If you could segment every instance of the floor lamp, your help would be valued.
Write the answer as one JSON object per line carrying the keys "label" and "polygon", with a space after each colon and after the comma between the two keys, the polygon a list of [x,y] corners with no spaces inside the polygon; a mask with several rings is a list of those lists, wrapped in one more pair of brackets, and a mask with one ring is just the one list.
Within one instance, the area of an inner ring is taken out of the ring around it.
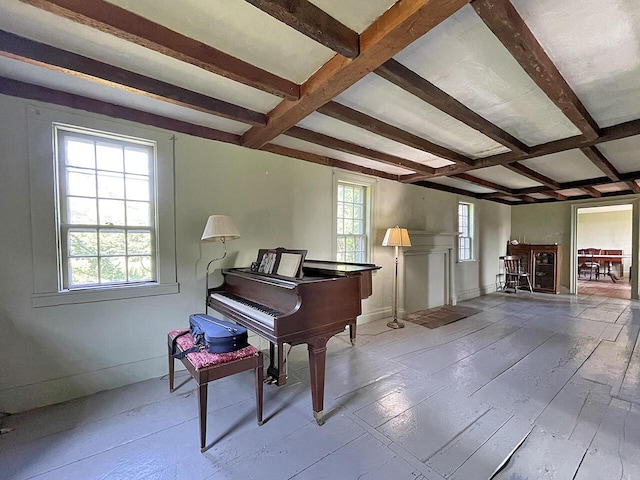
{"label": "floor lamp", "polygon": [[393,321],[387,323],[388,327],[396,329],[404,327],[404,323],[398,322],[397,315],[398,291],[398,251],[399,247],[407,246],[411,246],[409,235],[407,229],[396,226],[392,228],[388,228],[382,243],[382,246],[391,246],[395,247],[395,265],[394,288],[393,320]]}
{"label": "floor lamp", "polygon": [[237,239],[241,237],[237,228],[231,218],[225,215],[211,215],[208,219],[202,235],[201,240],[209,242],[218,241],[222,241],[224,248],[224,254],[220,257],[212,259],[207,265],[206,272],[205,312],[207,311],[208,303],[208,299],[210,266],[214,262],[225,258],[227,254],[226,241]]}

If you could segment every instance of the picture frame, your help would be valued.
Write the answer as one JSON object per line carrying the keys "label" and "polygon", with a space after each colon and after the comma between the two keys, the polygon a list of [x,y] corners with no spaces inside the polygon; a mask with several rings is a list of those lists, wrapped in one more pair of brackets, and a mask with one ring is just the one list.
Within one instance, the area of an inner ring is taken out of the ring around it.
{"label": "picture frame", "polygon": [[276,276],[286,278],[302,278],[303,274],[302,266],[308,250],[295,250],[279,247],[275,249],[259,249],[256,261],[258,265],[258,273]]}

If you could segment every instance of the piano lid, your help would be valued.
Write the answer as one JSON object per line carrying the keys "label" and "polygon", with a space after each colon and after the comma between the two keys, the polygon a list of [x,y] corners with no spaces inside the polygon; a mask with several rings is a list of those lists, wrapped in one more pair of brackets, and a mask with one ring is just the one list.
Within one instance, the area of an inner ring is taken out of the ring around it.
{"label": "piano lid", "polygon": [[380,269],[381,267],[374,264],[360,263],[337,262],[321,260],[311,260],[305,259],[303,266],[303,270],[312,270],[328,274],[345,274],[363,272],[372,271]]}

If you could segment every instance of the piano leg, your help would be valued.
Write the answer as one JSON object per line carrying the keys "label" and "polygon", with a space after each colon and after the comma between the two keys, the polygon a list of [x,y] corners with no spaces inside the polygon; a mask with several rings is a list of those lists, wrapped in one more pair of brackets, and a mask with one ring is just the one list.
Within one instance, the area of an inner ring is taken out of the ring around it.
{"label": "piano leg", "polygon": [[313,411],[314,417],[318,425],[324,425],[323,411],[324,393],[325,370],[326,360],[326,345],[329,338],[318,337],[308,340],[309,363],[311,390]]}
{"label": "piano leg", "polygon": [[[276,353],[276,345],[271,342],[270,345],[270,363],[267,371],[267,375],[271,380],[272,384],[274,379],[277,386],[281,386],[286,384],[287,379],[286,372],[286,368],[284,368],[283,351],[284,351],[283,344],[278,344]],[[276,360],[277,355],[277,362]]]}
{"label": "piano leg", "polygon": [[356,341],[356,321],[353,321],[355,322],[349,324],[349,326],[350,340],[352,345],[355,345]]}

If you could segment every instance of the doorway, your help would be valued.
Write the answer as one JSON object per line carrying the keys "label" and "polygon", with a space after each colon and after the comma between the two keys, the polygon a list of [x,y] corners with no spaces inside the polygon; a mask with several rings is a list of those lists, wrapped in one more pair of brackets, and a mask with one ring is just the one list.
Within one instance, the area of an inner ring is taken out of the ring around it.
{"label": "doorway", "polygon": [[638,241],[638,199],[634,200],[575,204],[572,208],[571,289],[574,294],[628,299],[638,299],[638,273],[632,267],[636,256]]}

